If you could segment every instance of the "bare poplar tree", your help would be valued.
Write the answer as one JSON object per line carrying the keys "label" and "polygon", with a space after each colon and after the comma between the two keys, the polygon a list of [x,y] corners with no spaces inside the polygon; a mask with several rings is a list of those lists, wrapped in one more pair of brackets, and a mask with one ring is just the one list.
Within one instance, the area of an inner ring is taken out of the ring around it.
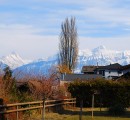
{"label": "bare poplar tree", "polygon": [[59,44],[59,55],[58,57],[59,65],[64,66],[65,66],[71,71],[73,71],[75,68],[77,63],[78,49],[77,33],[77,30],[75,22],[75,18],[71,17],[70,21],[67,17],[66,19],[61,25],[60,43]]}

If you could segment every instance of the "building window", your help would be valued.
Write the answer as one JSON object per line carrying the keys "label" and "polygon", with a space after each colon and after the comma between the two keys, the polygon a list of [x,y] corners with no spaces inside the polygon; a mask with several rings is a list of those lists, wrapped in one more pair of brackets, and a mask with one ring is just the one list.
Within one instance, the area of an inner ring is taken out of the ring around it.
{"label": "building window", "polygon": [[105,71],[103,70],[99,70],[99,74],[105,76]]}
{"label": "building window", "polygon": [[99,74],[103,75],[102,74],[102,70],[99,70]]}
{"label": "building window", "polygon": [[122,74],[122,71],[118,71],[118,74]]}

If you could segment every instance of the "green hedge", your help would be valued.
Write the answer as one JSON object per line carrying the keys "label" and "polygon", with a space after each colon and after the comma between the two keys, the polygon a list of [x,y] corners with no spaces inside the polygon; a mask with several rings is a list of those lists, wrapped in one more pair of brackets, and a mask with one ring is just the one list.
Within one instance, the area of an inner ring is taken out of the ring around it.
{"label": "green hedge", "polygon": [[130,105],[130,82],[124,81],[116,81],[100,79],[96,79],[98,80],[89,80],[85,81],[77,80],[69,84],[68,90],[72,95],[72,97],[76,97],[77,99],[77,103],[82,99],[84,102],[84,106],[88,106],[87,107],[91,106],[92,96],[92,94],[95,92],[99,94],[95,94],[95,106],[99,107],[101,104],[104,107],[110,107],[119,104],[125,107],[129,107]]}

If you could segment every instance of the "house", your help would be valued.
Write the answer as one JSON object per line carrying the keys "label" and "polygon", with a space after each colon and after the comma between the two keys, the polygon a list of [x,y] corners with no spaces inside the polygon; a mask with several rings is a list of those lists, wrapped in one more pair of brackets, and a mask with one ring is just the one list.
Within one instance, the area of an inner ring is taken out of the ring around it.
{"label": "house", "polygon": [[111,64],[106,66],[104,66],[97,68],[93,71],[95,71],[95,74],[101,74],[103,78],[110,79],[114,79],[119,77],[123,75],[121,70],[122,66],[120,64],[116,63],[115,64]]}
{"label": "house", "polygon": [[127,65],[123,66],[117,63],[113,64],[112,64],[105,66],[97,66],[93,67],[93,71],[91,68],[91,70],[88,68],[92,66],[83,66],[82,71],[81,72],[85,74],[87,74],[85,73],[89,74],[89,70],[88,72],[89,69],[91,73],[99,75],[102,75],[103,78],[110,79],[114,79],[118,78],[123,75],[127,73],[128,72],[130,72],[130,65]]}

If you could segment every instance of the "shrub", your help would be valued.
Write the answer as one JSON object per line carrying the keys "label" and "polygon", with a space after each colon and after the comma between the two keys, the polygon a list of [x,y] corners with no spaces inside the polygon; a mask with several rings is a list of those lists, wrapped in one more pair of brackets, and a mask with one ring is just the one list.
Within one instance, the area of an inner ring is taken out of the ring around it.
{"label": "shrub", "polygon": [[79,100],[87,101],[87,104],[85,104],[89,107],[90,105],[91,107],[92,95],[96,90],[98,93],[99,94],[95,94],[95,106],[97,107],[101,105],[102,103],[103,107],[111,107],[111,106],[119,104],[124,106],[124,108],[126,108],[130,106],[130,83],[126,81],[124,82],[115,81],[109,80],[88,80],[86,81],[76,81],[69,84],[68,91],[71,93],[72,97],[76,97],[78,101]]}
{"label": "shrub", "polygon": [[118,115],[119,116],[125,114],[126,110],[126,109],[123,105],[119,104],[115,104],[117,105],[112,106],[108,109],[108,113],[111,115],[113,115],[117,116]]}

